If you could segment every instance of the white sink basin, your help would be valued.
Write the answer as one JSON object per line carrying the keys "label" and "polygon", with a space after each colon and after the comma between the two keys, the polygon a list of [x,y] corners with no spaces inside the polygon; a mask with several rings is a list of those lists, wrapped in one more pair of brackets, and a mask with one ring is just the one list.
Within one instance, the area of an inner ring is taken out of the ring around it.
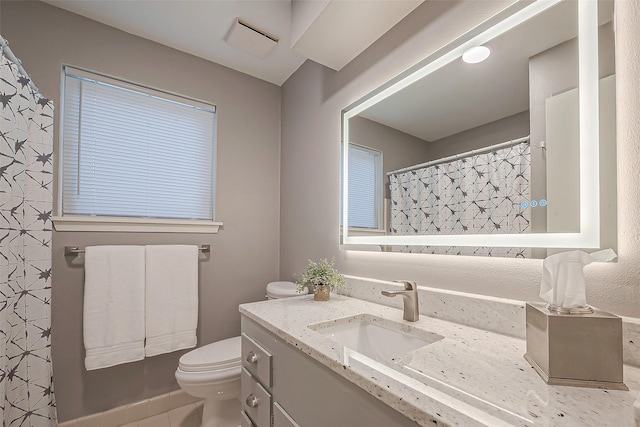
{"label": "white sink basin", "polygon": [[412,351],[443,339],[443,336],[415,328],[405,323],[401,323],[366,314],[360,314],[355,316],[309,325],[310,328],[326,336],[347,348],[362,354],[376,361],[384,363],[398,363],[403,356]]}

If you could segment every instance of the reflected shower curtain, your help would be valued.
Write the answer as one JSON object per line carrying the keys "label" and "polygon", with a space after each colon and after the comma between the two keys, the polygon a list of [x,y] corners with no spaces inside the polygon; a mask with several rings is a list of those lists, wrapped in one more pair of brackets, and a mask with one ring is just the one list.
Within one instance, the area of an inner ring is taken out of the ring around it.
{"label": "reflected shower curtain", "polygon": [[52,151],[53,103],[31,89],[28,78],[20,74],[16,65],[7,59],[3,50],[0,65],[0,105],[1,111],[0,134],[0,416],[3,427],[18,426],[55,426],[57,422],[52,380],[51,347],[51,271]]}
{"label": "reflected shower curtain", "polygon": [[[390,174],[391,210],[391,234],[410,235],[465,234],[525,233],[530,232],[530,211],[521,204],[530,200],[530,142],[524,142],[513,146],[405,172]],[[530,248],[515,248],[407,246],[393,248],[400,251],[428,253],[514,257],[530,257]]]}

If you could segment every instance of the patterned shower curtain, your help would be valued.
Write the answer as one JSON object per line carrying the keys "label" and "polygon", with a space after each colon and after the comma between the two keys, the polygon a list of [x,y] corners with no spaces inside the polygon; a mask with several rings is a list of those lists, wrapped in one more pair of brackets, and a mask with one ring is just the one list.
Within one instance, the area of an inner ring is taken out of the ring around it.
{"label": "patterned shower curtain", "polygon": [[[510,147],[405,172],[390,174],[391,210],[391,234],[410,235],[524,233],[530,232],[530,210],[526,208],[530,198],[530,145],[528,141]],[[514,257],[530,257],[530,248],[499,248],[477,247],[404,246],[392,248],[397,251],[428,253]]]}
{"label": "patterned shower curtain", "polygon": [[0,418],[3,427],[18,426],[57,426],[52,377],[51,350],[51,244],[52,181],[53,175],[52,158],[53,104],[31,88],[27,77],[20,74],[16,65],[7,59],[3,50],[0,65],[0,106],[1,110],[0,137]]}

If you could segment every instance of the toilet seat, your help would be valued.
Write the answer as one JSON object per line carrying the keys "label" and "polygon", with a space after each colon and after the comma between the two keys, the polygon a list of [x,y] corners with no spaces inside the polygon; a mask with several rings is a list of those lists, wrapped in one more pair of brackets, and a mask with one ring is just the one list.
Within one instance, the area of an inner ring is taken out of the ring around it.
{"label": "toilet seat", "polygon": [[297,291],[298,287],[295,283],[287,281],[276,281],[268,284],[266,288],[266,292],[268,297],[273,299],[284,298],[295,296],[299,296],[303,294]]}
{"label": "toilet seat", "polygon": [[241,338],[238,336],[209,344],[191,351],[180,357],[179,362],[179,369],[183,372],[190,372],[194,373],[198,372],[223,371],[238,368],[241,366]]}

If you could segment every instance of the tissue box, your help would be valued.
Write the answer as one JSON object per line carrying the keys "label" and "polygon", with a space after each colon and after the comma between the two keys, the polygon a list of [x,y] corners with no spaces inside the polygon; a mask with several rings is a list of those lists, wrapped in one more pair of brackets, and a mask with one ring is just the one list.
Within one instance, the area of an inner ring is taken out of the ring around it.
{"label": "tissue box", "polygon": [[623,383],[622,318],[595,308],[593,313],[585,314],[560,314],[548,311],[543,303],[526,303],[526,352],[525,357],[547,384],[622,390],[629,390]]}

